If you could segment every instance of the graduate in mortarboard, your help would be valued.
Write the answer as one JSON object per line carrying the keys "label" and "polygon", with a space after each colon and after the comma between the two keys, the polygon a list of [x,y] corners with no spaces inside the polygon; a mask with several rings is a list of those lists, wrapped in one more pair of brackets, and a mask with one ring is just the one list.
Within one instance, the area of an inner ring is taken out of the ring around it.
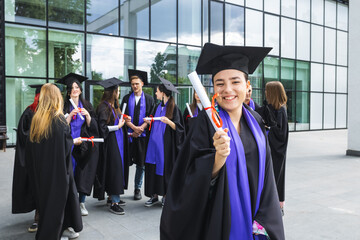
{"label": "graduate in mortarboard", "polygon": [[123,97],[120,110],[122,109],[125,102],[127,106],[124,113],[131,116],[131,122],[127,122],[129,136],[130,154],[131,161],[136,164],[136,169],[134,183],[134,200],[140,200],[142,197],[140,189],[142,185],[145,168],[145,156],[147,147],[148,133],[149,135],[148,124],[144,122],[143,118],[152,114],[154,106],[154,98],[142,91],[143,86],[148,84],[147,77],[147,72],[129,69],[128,74],[132,90],[132,92]]}
{"label": "graduate in mortarboard", "polygon": [[119,87],[122,83],[122,81],[116,78],[111,78],[103,81],[99,81],[99,85],[104,86],[104,93],[100,103],[97,108],[97,113],[100,136],[104,139],[104,143],[100,144],[100,155],[97,172],[97,176],[94,185],[94,192],[93,196],[101,200],[105,199],[105,192],[107,193],[110,206],[110,212],[120,215],[126,214],[124,210],[121,206],[125,206],[126,203],[120,199],[120,195],[124,194],[124,190],[127,189],[128,184],[129,166],[129,154],[127,130],[125,123],[125,121],[129,121],[132,119],[124,115],[120,110],[118,101],[120,92]]}
{"label": "graduate in mortarboard", "polygon": [[[66,119],[70,126],[71,130],[71,134],[73,138],[81,137],[85,138],[98,137],[99,135],[98,126],[94,109],[90,102],[83,98],[83,91],[81,83],[88,78],[74,73],[70,73],[56,82],[58,83],[66,85],[66,93],[64,97],[64,112]],[[79,196],[80,205],[82,216],[88,215],[88,212],[85,206],[85,202],[86,196],[90,196],[95,177],[99,155],[99,148],[98,143],[94,143],[85,141],[79,146],[74,146],[72,153],[72,160],[75,180]],[[70,103],[70,98],[76,106],[76,108]]]}
{"label": "graduate in mortarboard", "polygon": [[189,131],[190,126],[191,126],[195,123],[193,123],[196,117],[198,116],[199,112],[203,110],[203,107],[197,94],[195,90],[194,90],[192,102],[189,106],[192,114],[192,118],[189,112],[188,108],[185,108],[183,115],[184,122],[186,133]]}
{"label": "graduate in mortarboard", "polygon": [[170,81],[159,77],[162,83],[157,88],[156,95],[157,99],[161,101],[155,108],[153,113],[153,117],[161,118],[161,120],[148,121],[151,127],[145,162],[145,195],[151,198],[145,203],[145,206],[149,207],[159,203],[159,195],[164,197],[162,199],[162,204],[164,204],[166,194],[169,181],[175,161],[184,139],[185,133],[182,116],[180,109],[176,106],[174,97],[171,95],[174,93],[180,93]]}
{"label": "graduate in mortarboard", "polygon": [[[266,239],[279,240],[285,239],[282,220],[274,178],[270,150],[261,117],[244,103],[247,87],[248,74],[252,74],[258,65],[272,48],[252,47],[223,46],[207,43],[202,50],[196,70],[200,74],[212,74],[215,95],[218,106],[218,113],[223,123],[222,130],[216,132],[205,111],[200,112],[186,139],[182,149],[179,154],[169,183],[166,202],[162,214],[160,228],[160,240],[171,239],[240,240]],[[217,110],[212,109],[215,119]]]}

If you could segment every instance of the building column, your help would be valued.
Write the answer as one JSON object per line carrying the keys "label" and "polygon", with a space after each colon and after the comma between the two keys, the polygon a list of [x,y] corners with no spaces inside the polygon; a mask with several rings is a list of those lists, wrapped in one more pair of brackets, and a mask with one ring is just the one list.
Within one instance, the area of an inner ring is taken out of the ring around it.
{"label": "building column", "polygon": [[5,96],[5,17],[4,4],[4,0],[0,0],[0,125],[6,125],[6,121]]}

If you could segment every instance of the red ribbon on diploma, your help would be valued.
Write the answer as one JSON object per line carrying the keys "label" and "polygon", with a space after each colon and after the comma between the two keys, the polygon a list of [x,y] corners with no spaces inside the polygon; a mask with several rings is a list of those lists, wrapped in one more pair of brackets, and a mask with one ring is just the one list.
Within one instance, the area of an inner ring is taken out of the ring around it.
{"label": "red ribbon on diploma", "polygon": [[190,114],[189,116],[188,114],[186,117],[186,121],[188,118],[191,118]]}
{"label": "red ribbon on diploma", "polygon": [[[77,114],[73,116],[73,120],[75,120],[77,115]],[[81,113],[81,108],[80,107],[78,108],[80,115]]]}
{"label": "red ribbon on diploma", "polygon": [[124,120],[126,118],[128,118],[128,115],[124,114],[123,115]]}
{"label": "red ribbon on diploma", "polygon": [[151,119],[149,127],[149,132],[151,129],[152,124],[154,121],[153,116],[151,115],[149,116]]}
{"label": "red ribbon on diploma", "polygon": [[212,98],[212,103],[211,107],[205,108],[205,110],[211,109],[212,113],[212,119],[217,127],[220,128],[224,125],[223,124],[222,120],[219,115],[215,108],[215,101],[216,97],[220,96],[219,95],[217,92]]}
{"label": "red ribbon on diploma", "polygon": [[94,143],[93,140],[94,136],[90,136],[92,137],[86,138],[85,137],[80,139],[85,140],[90,140],[92,143],[92,147],[94,147]]}

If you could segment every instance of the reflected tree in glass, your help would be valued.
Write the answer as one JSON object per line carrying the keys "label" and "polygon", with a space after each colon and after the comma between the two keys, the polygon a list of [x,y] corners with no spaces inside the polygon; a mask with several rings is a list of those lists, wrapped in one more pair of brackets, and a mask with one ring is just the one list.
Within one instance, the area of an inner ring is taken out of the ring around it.
{"label": "reflected tree in glass", "polygon": [[46,1],[44,0],[30,0],[32,1],[24,0],[14,0],[12,1],[8,0],[10,1],[5,1],[5,17],[7,21],[23,22],[28,23],[41,25],[45,25],[46,11]]}
{"label": "reflected tree in glass", "polygon": [[[48,0],[48,11],[49,25],[52,26],[58,27],[75,29],[82,30],[84,26],[84,0]],[[91,1],[87,0],[87,5],[89,6],[91,5]]]}

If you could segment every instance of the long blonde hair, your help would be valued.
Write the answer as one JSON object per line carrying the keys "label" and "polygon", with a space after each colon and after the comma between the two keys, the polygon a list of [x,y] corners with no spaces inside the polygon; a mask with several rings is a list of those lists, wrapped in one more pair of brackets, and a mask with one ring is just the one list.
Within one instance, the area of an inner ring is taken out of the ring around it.
{"label": "long blonde hair", "polygon": [[270,81],[272,82],[268,82],[265,87],[265,93],[267,102],[273,106],[276,110],[279,110],[282,106],[286,106],[287,100],[287,96],[283,86],[281,82],[277,81]]}
{"label": "long blonde hair", "polygon": [[51,128],[52,122],[56,119],[60,119],[61,115],[63,115],[63,99],[61,95],[60,90],[54,84],[48,83],[42,86],[39,99],[39,102],[32,120],[30,130],[30,141],[39,143],[43,138],[48,139],[51,134]]}

